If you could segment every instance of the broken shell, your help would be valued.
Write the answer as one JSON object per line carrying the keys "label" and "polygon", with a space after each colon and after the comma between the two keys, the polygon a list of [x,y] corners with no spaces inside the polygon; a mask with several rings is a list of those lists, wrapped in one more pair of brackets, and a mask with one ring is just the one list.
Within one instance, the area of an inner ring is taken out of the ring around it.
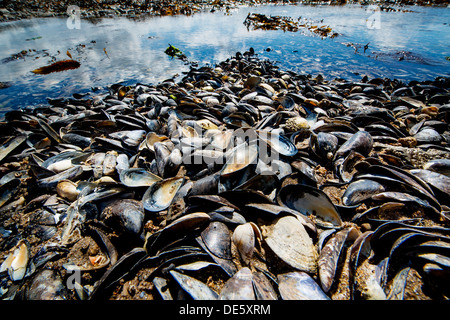
{"label": "broken shell", "polygon": [[11,180],[0,186],[0,207],[2,206],[10,200],[18,191],[21,184],[21,180],[17,178],[15,178]]}
{"label": "broken shell", "polygon": [[27,243],[22,239],[16,246],[14,250],[6,259],[2,264],[0,268],[0,272],[7,271],[12,281],[18,281],[23,279],[26,273],[27,268],[29,259],[29,251]]}

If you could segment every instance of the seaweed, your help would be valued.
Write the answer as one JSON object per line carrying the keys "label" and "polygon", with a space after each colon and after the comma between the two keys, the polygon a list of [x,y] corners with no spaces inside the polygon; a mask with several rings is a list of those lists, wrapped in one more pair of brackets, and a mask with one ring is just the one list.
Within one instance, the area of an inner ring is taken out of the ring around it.
{"label": "seaweed", "polygon": [[47,66],[42,67],[34,70],[32,72],[36,74],[47,74],[55,72],[59,72],[72,69],[76,69],[80,67],[80,63],[78,61],[74,60],[61,60],[63,61],[58,61]]}

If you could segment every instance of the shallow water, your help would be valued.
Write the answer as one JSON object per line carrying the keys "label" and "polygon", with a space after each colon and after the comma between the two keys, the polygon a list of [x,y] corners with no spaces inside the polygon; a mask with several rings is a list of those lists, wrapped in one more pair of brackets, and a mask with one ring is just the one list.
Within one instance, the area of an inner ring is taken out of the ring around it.
{"label": "shallow water", "polygon": [[[90,91],[93,87],[105,87],[114,83],[154,83],[180,75],[189,68],[184,62],[169,57],[164,52],[169,43],[180,48],[190,61],[212,65],[229,57],[239,51],[244,52],[252,46],[259,55],[277,61],[280,67],[304,74],[321,75],[330,80],[337,77],[360,80],[362,76],[397,78],[405,81],[433,79],[438,76],[450,76],[450,62],[446,59],[450,54],[450,8],[403,7],[414,12],[380,12],[378,16],[366,7],[351,5],[339,7],[323,6],[273,6],[247,7],[225,13],[220,11],[200,13],[190,16],[158,17],[136,20],[121,18],[109,18],[93,21],[81,20],[80,29],[69,29],[66,18],[46,18],[25,20],[0,24],[0,82],[6,82],[11,86],[0,90],[0,111],[4,111],[46,102],[46,98],[67,97],[74,93]],[[306,19],[313,24],[330,26],[340,36],[325,39],[315,36],[306,29],[296,32],[248,30],[243,23],[249,12]],[[82,64],[78,69],[44,75],[32,74],[32,70],[58,60],[68,59],[67,50],[73,58]],[[23,50],[29,51],[24,58],[10,59]],[[361,48],[368,43],[366,52]],[[350,43],[358,47],[357,53]]]}

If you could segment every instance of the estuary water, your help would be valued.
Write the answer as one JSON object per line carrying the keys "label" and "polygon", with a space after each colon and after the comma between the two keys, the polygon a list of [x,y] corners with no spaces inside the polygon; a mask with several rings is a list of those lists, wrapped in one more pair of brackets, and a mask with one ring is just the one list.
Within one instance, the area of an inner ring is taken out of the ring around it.
{"label": "estuary water", "polygon": [[[395,12],[380,11],[379,8],[356,5],[336,6],[266,5],[221,11],[197,13],[191,16],[171,16],[130,19],[125,18],[81,19],[78,29],[66,18],[36,18],[0,24],[0,81],[3,87],[0,91],[0,112],[43,103],[49,98],[69,97],[73,94],[87,92],[113,84],[155,83],[174,77],[180,77],[190,68],[186,62],[172,58],[164,53],[169,44],[179,48],[186,56],[188,60],[202,66],[215,64],[252,47],[259,56],[275,61],[281,68],[304,74],[321,75],[326,79],[342,78],[359,81],[363,76],[397,79],[407,82],[413,80],[432,80],[438,76],[450,76],[450,8],[416,7],[397,7]],[[286,16],[305,22],[309,25],[327,26],[340,35],[333,38],[321,38],[303,27],[297,32],[277,30],[253,30],[243,24],[249,12],[275,16]],[[69,57],[80,62],[80,68],[45,75],[33,74],[32,70]]]}

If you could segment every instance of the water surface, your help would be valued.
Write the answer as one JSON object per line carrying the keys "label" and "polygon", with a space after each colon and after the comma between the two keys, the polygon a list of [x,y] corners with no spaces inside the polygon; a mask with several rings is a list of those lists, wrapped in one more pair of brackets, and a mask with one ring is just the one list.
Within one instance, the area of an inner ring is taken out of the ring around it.
{"label": "water surface", "polygon": [[[362,76],[395,78],[406,81],[415,80],[429,80],[450,74],[450,63],[447,59],[450,54],[450,8],[403,7],[413,12],[380,12],[376,20],[378,28],[371,28],[368,22],[372,21],[374,12],[360,5],[334,6],[270,5],[269,6],[245,7],[228,12],[198,13],[192,16],[171,16],[132,20],[124,18],[107,18],[94,21],[82,20],[79,29],[68,29],[66,18],[38,18],[0,24],[0,82],[9,83],[10,87],[0,90],[0,108],[3,112],[20,107],[45,103],[47,98],[67,97],[76,92],[87,92],[96,87],[102,88],[115,83],[133,84],[137,82],[155,83],[174,77],[178,79],[189,67],[185,62],[168,57],[163,51],[171,44],[181,49],[188,59],[201,65],[212,65],[226,59],[238,51],[243,52],[253,47],[260,56],[276,61],[280,67],[304,74],[322,74],[326,79],[341,78],[359,80]],[[277,30],[249,30],[243,23],[248,13],[287,16],[320,26],[325,24],[341,35],[334,38],[319,38],[306,29],[294,33]],[[58,60],[68,59],[67,52],[82,65],[78,69],[44,75],[32,74],[32,70]],[[10,59],[23,50],[28,51],[22,58]],[[365,53],[362,47],[368,43]]]}

